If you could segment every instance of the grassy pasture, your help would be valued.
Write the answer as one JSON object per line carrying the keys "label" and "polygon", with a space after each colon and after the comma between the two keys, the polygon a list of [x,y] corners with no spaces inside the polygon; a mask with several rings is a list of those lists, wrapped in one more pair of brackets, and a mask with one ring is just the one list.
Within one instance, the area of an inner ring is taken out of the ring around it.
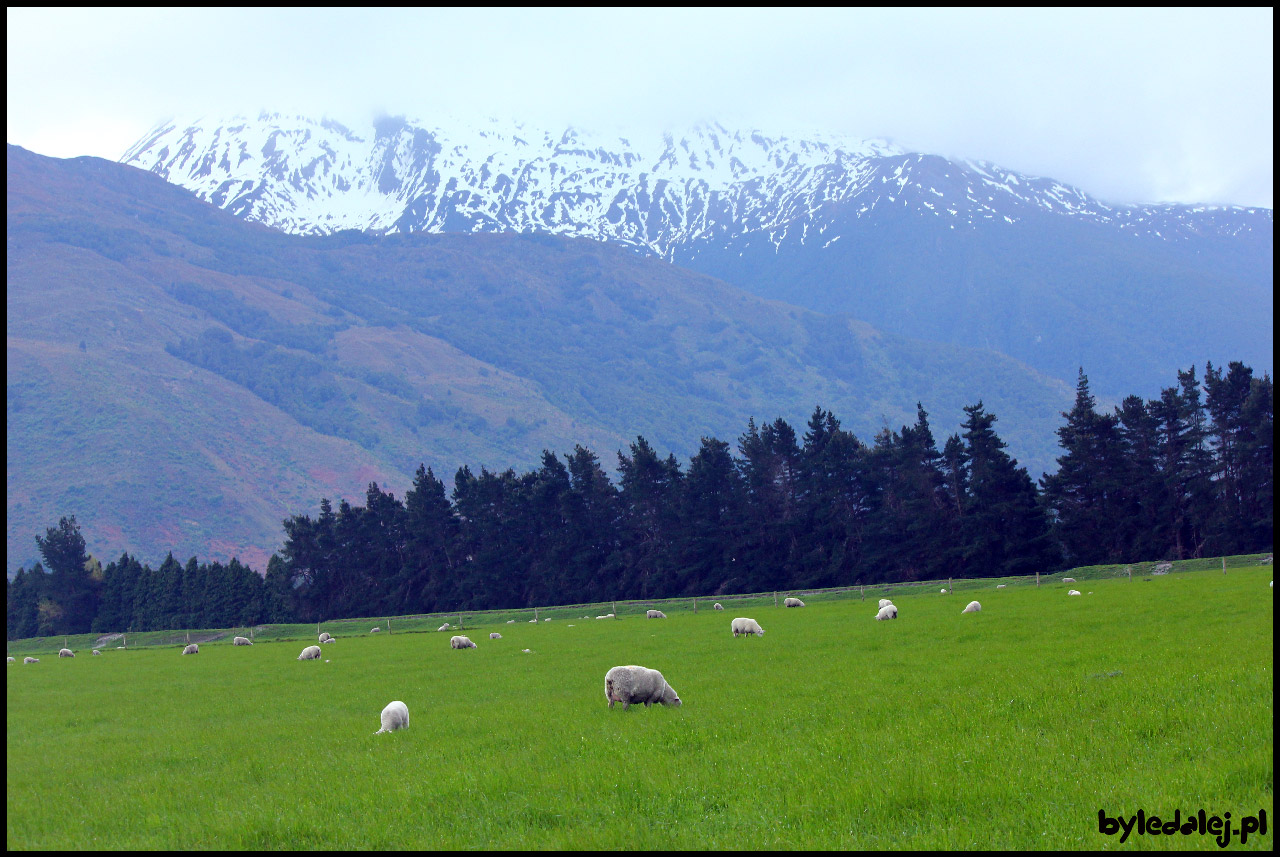
{"label": "grassy pasture", "polygon": [[[1083,597],[1066,597],[1067,585],[973,589],[945,596],[930,588],[893,594],[901,619],[875,623],[875,600],[830,600],[791,610],[768,606],[671,614],[669,619],[580,620],[467,626],[477,650],[451,651],[446,633],[353,636],[324,647],[326,661],[296,662],[304,641],[202,646],[200,655],[181,657],[179,647],[116,651],[7,667],[7,845],[9,849],[615,848],[913,848],[1216,848],[1210,836],[1131,836],[1124,845],[1097,832],[1097,813],[1268,813],[1269,831],[1244,847],[1271,850],[1273,805],[1273,628],[1271,568],[1253,567],[1156,577],[1082,581]],[[682,708],[608,709],[602,687],[607,668],[629,662],[659,668],[685,701]],[[379,711],[394,698],[410,708],[410,729],[377,737]],[[735,641],[727,628],[736,614],[755,617],[768,633]],[[960,615],[971,598],[982,601],[982,613]]]}

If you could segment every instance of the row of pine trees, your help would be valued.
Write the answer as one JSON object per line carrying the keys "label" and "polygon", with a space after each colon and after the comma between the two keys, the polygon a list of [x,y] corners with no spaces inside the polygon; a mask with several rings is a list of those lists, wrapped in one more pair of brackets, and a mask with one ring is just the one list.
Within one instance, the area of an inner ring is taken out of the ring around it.
{"label": "row of pine trees", "polygon": [[734,451],[724,441],[707,437],[685,468],[672,455],[660,456],[642,436],[619,453],[616,484],[593,452],[580,446],[562,458],[544,451],[540,467],[528,473],[457,470],[451,498],[430,469],[421,467],[403,501],[371,484],[362,507],[321,501],[318,516],[295,515],[284,521],[285,543],[262,577],[233,559],[228,565],[167,560],[155,571],[126,554],[104,568],[89,556],[74,517],[36,539],[46,566],[22,569],[8,587],[8,637],[105,631],[235,626],[367,616],[826,587],[856,583],[1017,575],[1081,565],[1230,554],[1269,549],[1273,540],[1273,407],[1271,379],[1234,362],[1224,371],[1206,365],[1203,387],[1191,368],[1153,401],[1131,395],[1112,414],[1100,413],[1082,371],[1073,408],[1064,415],[1058,471],[1037,485],[1009,454],[982,402],[965,408],[963,428],[938,447],[923,407],[914,425],[883,431],[866,445],[818,406],[801,436],[782,418],[759,426],[750,420]]}

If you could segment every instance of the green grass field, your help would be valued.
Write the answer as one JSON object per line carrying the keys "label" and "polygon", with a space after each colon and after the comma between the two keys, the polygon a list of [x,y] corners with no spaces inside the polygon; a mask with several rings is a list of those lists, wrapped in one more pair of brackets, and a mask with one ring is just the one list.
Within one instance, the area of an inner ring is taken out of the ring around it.
{"label": "green grass field", "polygon": [[[1245,849],[1273,848],[1273,627],[1271,569],[1255,567],[1082,582],[1082,597],[1068,597],[1062,583],[994,590],[994,582],[945,596],[928,587],[893,595],[902,618],[875,623],[875,600],[822,600],[792,611],[757,602],[744,610],[667,613],[672,618],[466,624],[479,649],[452,651],[446,632],[348,637],[324,647],[325,661],[296,662],[304,641],[202,645],[200,655],[180,657],[178,647],[141,649],[7,666],[7,846],[11,849],[415,848],[726,849],[1217,848],[1210,836],[1102,836],[1097,811],[1110,815],[1196,813],[1268,816],[1268,834],[1251,837]],[[607,708],[602,679],[610,666],[635,663],[660,669],[685,702],[681,708]],[[382,707],[395,698],[408,704],[410,729],[374,737]],[[728,623],[736,615],[753,616],[767,630],[764,638],[732,638]],[[960,615],[971,598],[982,601],[982,613]]]}

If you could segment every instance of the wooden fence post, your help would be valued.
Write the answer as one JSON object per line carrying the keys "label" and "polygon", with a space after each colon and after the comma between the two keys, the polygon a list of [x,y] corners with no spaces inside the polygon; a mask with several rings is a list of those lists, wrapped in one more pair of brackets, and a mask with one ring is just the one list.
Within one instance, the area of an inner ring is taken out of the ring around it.
{"label": "wooden fence post", "polygon": [[390,618],[387,618],[388,632],[389,635],[393,633]]}
{"label": "wooden fence post", "polygon": [[697,611],[697,601],[696,596],[693,600],[693,611],[696,615]]}
{"label": "wooden fence post", "polygon": [[538,619],[538,609],[535,605],[535,623]]}
{"label": "wooden fence post", "polygon": [[1223,556],[1222,559],[1222,565],[1223,575],[1225,576],[1227,572],[1226,569],[1225,556]]}
{"label": "wooden fence post", "polygon": [[1132,566],[1127,564],[1126,569],[1127,578],[1130,583],[1132,579]]}
{"label": "wooden fence post", "polygon": [[617,612],[616,601],[614,601],[610,603],[612,603],[613,613],[613,618],[617,619]]}
{"label": "wooden fence post", "polygon": [[865,601],[865,594],[863,586],[860,583],[859,587],[861,599]]}
{"label": "wooden fence post", "polygon": [[777,593],[776,590],[773,594],[773,596],[775,604],[775,609],[778,605]]}
{"label": "wooden fence post", "polygon": [[1038,570],[1036,573],[1036,586],[1039,587],[1040,585],[1040,576]]}

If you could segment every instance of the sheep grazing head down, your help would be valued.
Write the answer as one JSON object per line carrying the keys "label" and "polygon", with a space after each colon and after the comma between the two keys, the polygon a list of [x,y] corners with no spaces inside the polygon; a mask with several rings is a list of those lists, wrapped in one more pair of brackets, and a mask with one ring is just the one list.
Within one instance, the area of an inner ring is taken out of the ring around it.
{"label": "sheep grazing head down", "polygon": [[643,704],[647,707],[654,703],[677,707],[682,704],[678,695],[658,670],[635,665],[613,667],[607,673],[605,679],[605,690],[610,709],[617,702],[622,702],[625,710],[632,704]]}
{"label": "sheep grazing head down", "polygon": [[381,729],[375,735],[381,734],[409,727],[409,714],[406,705],[400,701],[392,701],[381,711]]}
{"label": "sheep grazing head down", "polygon": [[756,620],[745,617],[739,617],[731,621],[731,632],[735,638],[740,635],[749,635],[753,634],[762,637],[765,632],[761,627]]}

